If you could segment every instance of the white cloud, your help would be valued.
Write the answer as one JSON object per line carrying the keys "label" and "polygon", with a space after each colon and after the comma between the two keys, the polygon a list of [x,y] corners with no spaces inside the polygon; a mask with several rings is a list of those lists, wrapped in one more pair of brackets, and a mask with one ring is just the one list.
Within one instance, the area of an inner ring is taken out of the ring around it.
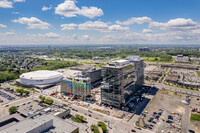
{"label": "white cloud", "polygon": [[25,2],[27,0],[12,0],[15,2]]}
{"label": "white cloud", "polygon": [[61,35],[51,32],[49,33],[47,33],[42,35],[40,34],[41,37],[48,38],[53,38],[53,39],[61,37],[59,36]]}
{"label": "white cloud", "polygon": [[89,7],[89,8],[84,6],[83,8],[82,6],[82,10],[81,8],[79,15],[82,15],[89,18],[99,17],[105,14],[103,13],[102,9],[95,7]]}
{"label": "white cloud", "polygon": [[121,32],[129,31],[129,27],[122,27],[119,25],[111,25],[110,27],[109,25],[108,31],[114,32],[117,31],[115,32],[123,31]]}
{"label": "white cloud", "polygon": [[37,37],[37,34],[27,34],[25,35],[31,38],[33,38]]}
{"label": "white cloud", "polygon": [[26,24],[28,26],[27,29],[48,29],[50,26],[51,25],[46,22],[44,22],[38,19],[38,18],[33,17],[29,18],[23,17],[21,18],[16,19],[11,21],[15,23]]}
{"label": "white cloud", "polygon": [[10,36],[15,35],[15,33],[13,32],[7,32],[3,35]]}
{"label": "white cloud", "polygon": [[81,30],[92,30],[103,31],[107,30],[109,26],[107,25],[109,24],[100,21],[96,21],[92,22],[93,21],[87,21],[87,22],[80,24],[79,23],[78,29]]}
{"label": "white cloud", "polygon": [[55,14],[64,15],[62,16],[69,17],[77,17],[75,16],[80,15],[90,18],[99,17],[103,15],[103,13],[102,9],[95,7],[87,7],[83,6],[82,8],[77,7],[75,3],[75,1],[71,0],[65,0],[65,2],[58,5],[55,9]]}
{"label": "white cloud", "polygon": [[139,18],[134,17],[130,18],[127,20],[123,22],[117,21],[116,22],[117,24],[124,25],[130,25],[135,23],[139,24],[148,23],[152,21],[152,19],[148,17],[144,16],[146,17],[137,17]]}
{"label": "white cloud", "polygon": [[101,21],[97,21],[91,22],[93,21],[88,21],[84,23],[78,25],[78,29],[81,30],[94,30],[104,32],[121,32],[128,31],[129,29],[129,27],[122,27],[119,25],[109,25],[106,23]]}
{"label": "white cloud", "polygon": [[0,0],[0,8],[13,8],[13,3],[11,1],[5,0]]}
{"label": "white cloud", "polygon": [[16,15],[17,14],[21,14],[18,12],[13,12],[11,13]]}
{"label": "white cloud", "polygon": [[152,33],[153,31],[154,30],[148,29],[143,29],[142,33]]}
{"label": "white cloud", "polygon": [[0,24],[0,28],[7,28],[7,26],[2,24]]}
{"label": "white cloud", "polygon": [[75,30],[75,27],[77,27],[77,24],[72,23],[68,24],[63,24],[59,26],[63,28],[60,30]]}
{"label": "white cloud", "polygon": [[198,28],[199,28],[199,26],[197,22],[195,22],[191,19],[178,18],[176,19],[172,19],[170,20],[166,23],[152,22],[149,24],[149,28],[158,28],[162,30],[192,30]]}
{"label": "white cloud", "polygon": [[90,40],[89,35],[84,35],[81,37],[85,40]]}
{"label": "white cloud", "polygon": [[44,6],[42,7],[42,11],[46,11],[52,9],[52,6],[48,7]]}

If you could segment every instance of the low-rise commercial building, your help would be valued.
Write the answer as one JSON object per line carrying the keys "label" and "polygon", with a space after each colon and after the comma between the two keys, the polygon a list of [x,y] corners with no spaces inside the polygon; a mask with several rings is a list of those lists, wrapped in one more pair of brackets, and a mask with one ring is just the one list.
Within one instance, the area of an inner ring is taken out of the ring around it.
{"label": "low-rise commercial building", "polygon": [[66,94],[64,95],[77,96],[83,98],[84,98],[87,96],[91,95],[91,91],[92,87],[93,87],[101,83],[102,79],[101,72],[101,68],[98,68],[86,65],[82,65],[84,66],[79,66],[71,68],[67,70],[63,71],[63,79],[61,82],[61,93]]}
{"label": "low-rise commercial building", "polygon": [[0,131],[2,133],[34,133],[49,132],[66,133],[79,133],[79,127],[71,123],[65,121],[60,118],[50,114],[42,114],[44,115],[39,115],[29,118],[26,119],[4,129]]}

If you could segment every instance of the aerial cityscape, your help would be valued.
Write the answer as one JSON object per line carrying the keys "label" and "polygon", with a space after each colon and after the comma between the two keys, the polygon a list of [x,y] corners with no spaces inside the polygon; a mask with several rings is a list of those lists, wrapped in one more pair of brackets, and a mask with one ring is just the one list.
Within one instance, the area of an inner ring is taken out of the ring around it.
{"label": "aerial cityscape", "polygon": [[0,133],[134,133],[200,133],[200,15],[200,1],[196,0],[129,0],[125,1],[119,0],[27,0],[0,0],[0,122]]}

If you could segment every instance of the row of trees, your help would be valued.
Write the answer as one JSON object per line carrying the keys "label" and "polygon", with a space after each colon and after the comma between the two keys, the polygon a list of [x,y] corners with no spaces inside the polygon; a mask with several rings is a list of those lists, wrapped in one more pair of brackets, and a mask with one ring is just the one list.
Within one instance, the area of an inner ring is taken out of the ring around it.
{"label": "row of trees", "polygon": [[26,94],[26,96],[28,96],[30,92],[26,90],[22,89],[18,89],[14,92],[19,93],[22,95],[22,94]]}
{"label": "row of trees", "polygon": [[2,83],[6,81],[13,80],[19,78],[19,77],[22,73],[31,71],[40,70],[55,70],[57,69],[69,67],[79,65],[79,64],[75,62],[65,61],[46,61],[42,60],[41,63],[42,61],[43,66],[39,68],[34,68],[27,70],[23,70],[17,69],[15,70],[11,68],[10,69],[6,69],[6,71],[1,71],[0,74],[1,75],[0,78],[0,83]]}
{"label": "row of trees", "polygon": [[43,104],[44,103],[51,105],[54,101],[52,99],[48,98],[47,98],[44,96],[40,95],[39,98]]}
{"label": "row of trees", "polygon": [[62,57],[70,58],[79,57],[83,59],[91,59],[96,56],[103,57],[107,57],[114,58],[119,57],[124,58],[128,56],[129,55],[138,55],[142,57],[157,57],[159,58],[155,58],[155,60],[160,58],[160,61],[164,62],[168,62],[172,61],[172,56],[166,52],[157,51],[147,52],[138,52],[135,48],[129,47],[125,48],[121,47],[123,48],[115,48],[99,50],[93,50],[85,48],[81,49],[71,49],[66,51],[60,52],[59,51],[59,56]]}
{"label": "row of trees", "polygon": [[83,116],[79,115],[74,115],[76,116],[72,116],[70,117],[71,119],[72,120],[79,123],[83,123],[85,121]]}

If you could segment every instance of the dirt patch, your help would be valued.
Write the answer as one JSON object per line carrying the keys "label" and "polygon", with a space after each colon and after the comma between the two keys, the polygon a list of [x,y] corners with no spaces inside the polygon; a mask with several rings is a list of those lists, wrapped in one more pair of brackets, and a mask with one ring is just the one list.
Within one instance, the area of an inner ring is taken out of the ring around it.
{"label": "dirt patch", "polygon": [[185,112],[185,108],[181,106],[178,106],[176,109],[177,112],[183,115]]}
{"label": "dirt patch", "polygon": [[191,122],[192,127],[198,132],[195,133],[200,133],[200,122]]}

